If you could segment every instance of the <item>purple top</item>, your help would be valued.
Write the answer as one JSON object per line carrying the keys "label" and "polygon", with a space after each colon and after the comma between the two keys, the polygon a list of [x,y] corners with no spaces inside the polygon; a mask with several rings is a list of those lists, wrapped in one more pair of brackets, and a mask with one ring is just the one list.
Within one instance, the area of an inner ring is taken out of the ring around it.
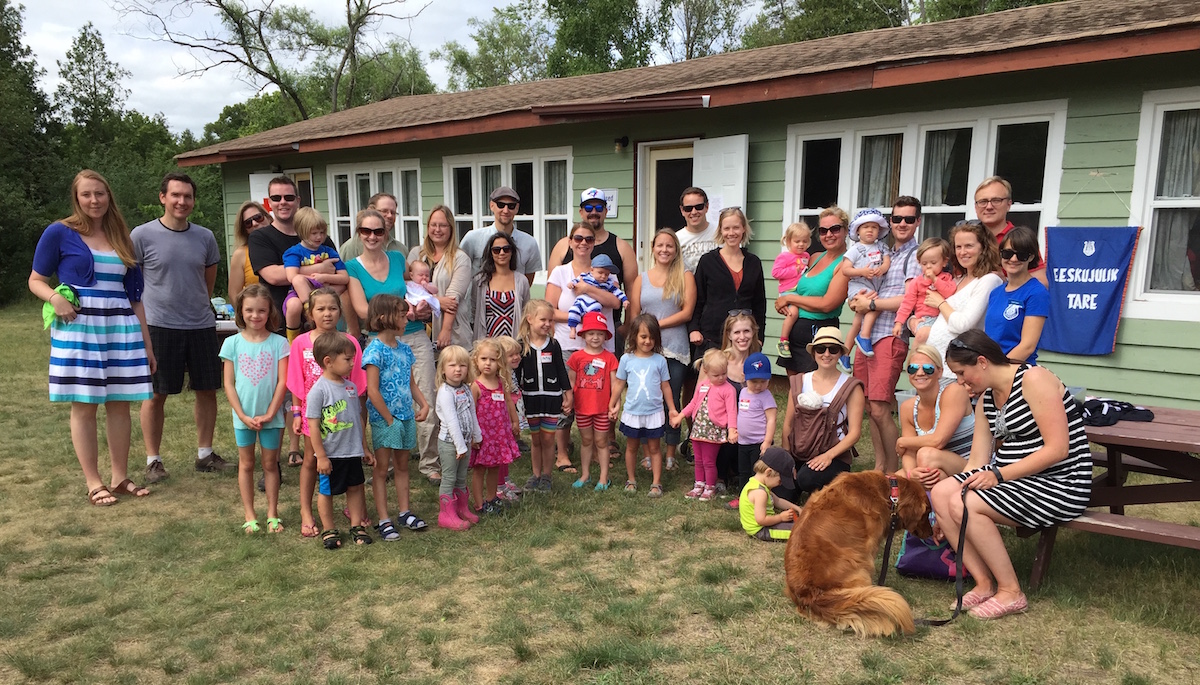
{"label": "purple top", "polygon": [[[65,284],[81,287],[93,287],[96,283],[93,255],[78,232],[60,222],[55,222],[46,228],[36,246],[32,268],[34,272],[46,277],[57,275],[59,281]],[[134,266],[128,267],[123,282],[128,299],[132,303],[141,302],[144,285],[141,268]]]}
{"label": "purple top", "polygon": [[777,405],[773,395],[768,389],[758,393],[751,393],[749,388],[743,388],[739,394],[737,424],[739,445],[752,445],[764,443],[766,436],[766,428],[767,420],[765,412],[768,409],[776,409]]}

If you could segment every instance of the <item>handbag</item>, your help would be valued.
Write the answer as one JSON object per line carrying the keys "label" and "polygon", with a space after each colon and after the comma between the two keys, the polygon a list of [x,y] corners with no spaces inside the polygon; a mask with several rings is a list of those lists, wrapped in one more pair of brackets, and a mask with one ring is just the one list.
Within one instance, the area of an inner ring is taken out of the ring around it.
{"label": "handbag", "polygon": [[[936,543],[932,538],[924,539],[918,537],[910,532],[906,532],[894,566],[900,574],[911,577],[928,578],[939,580],[955,580],[958,562],[954,551],[946,540]],[[964,577],[970,577],[970,573],[964,569]]]}

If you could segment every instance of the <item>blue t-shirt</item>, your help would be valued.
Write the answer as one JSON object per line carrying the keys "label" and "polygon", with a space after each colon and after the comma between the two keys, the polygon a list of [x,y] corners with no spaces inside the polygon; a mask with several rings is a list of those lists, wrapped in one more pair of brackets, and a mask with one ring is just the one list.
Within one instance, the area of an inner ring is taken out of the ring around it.
{"label": "blue t-shirt", "polygon": [[627,382],[626,397],[624,411],[636,416],[652,415],[663,410],[663,395],[660,383],[671,380],[665,358],[659,354],[653,354],[647,358],[639,357],[632,353],[622,355],[618,365],[617,378]]}
{"label": "blue t-shirt", "polygon": [[[1036,316],[1047,317],[1049,313],[1049,300],[1047,288],[1036,279],[1032,278],[1015,290],[1010,292],[1003,286],[995,288],[990,292],[985,318],[984,329],[988,336],[997,342],[1006,354],[1015,348],[1021,341],[1023,326],[1026,316]],[[1037,358],[1037,345],[1026,361],[1034,364]]]}
{"label": "blue t-shirt", "polygon": [[[406,264],[404,255],[398,252],[389,251],[385,253],[389,262],[389,270],[385,281],[375,280],[357,258],[346,264],[347,273],[361,284],[368,303],[376,294],[387,293],[403,298],[407,295],[407,289],[404,278]],[[403,334],[422,332],[426,329],[423,321],[408,321]]]}
{"label": "blue t-shirt", "polygon": [[317,250],[310,250],[301,242],[287,249],[283,254],[283,267],[299,268],[323,262],[331,258],[337,258],[335,269],[339,271],[345,271],[346,267],[341,260],[337,252],[333,247],[326,245],[319,246]]}
{"label": "blue t-shirt", "polygon": [[[260,416],[268,409],[279,382],[278,365],[280,360],[289,356],[290,346],[284,337],[271,333],[265,341],[256,343],[246,340],[240,332],[225,339],[219,353],[219,358],[232,362],[235,370],[235,389],[244,414],[251,417]],[[264,424],[263,428],[284,428],[283,408],[282,404],[276,415]],[[235,412],[231,412],[235,429],[248,429]]]}
{"label": "blue t-shirt", "polygon": [[[415,356],[410,346],[398,340],[395,348],[387,346],[377,336],[367,346],[362,355],[362,365],[364,369],[368,366],[378,367],[380,377],[379,381],[380,391],[389,411],[396,420],[415,420],[414,401],[411,391],[411,382],[412,368],[415,363]],[[370,422],[374,424],[384,423],[384,419],[375,407],[373,402],[368,402],[368,417]]]}

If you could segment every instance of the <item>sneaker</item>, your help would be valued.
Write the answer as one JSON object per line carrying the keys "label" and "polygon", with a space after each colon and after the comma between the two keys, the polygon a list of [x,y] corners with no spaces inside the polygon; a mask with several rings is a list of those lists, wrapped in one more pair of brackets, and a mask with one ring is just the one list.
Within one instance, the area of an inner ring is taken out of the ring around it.
{"label": "sneaker", "polygon": [[519,501],[520,495],[507,488],[502,487],[497,489],[498,498],[506,502],[514,502]]}
{"label": "sneaker", "polygon": [[503,487],[510,492],[516,495],[522,495],[522,489],[516,486],[516,484],[511,480],[506,479],[503,484]]}
{"label": "sneaker", "polygon": [[525,455],[531,454],[531,447],[529,443],[522,440],[518,441],[519,453]]}
{"label": "sneaker", "polygon": [[740,502],[739,498],[732,498],[728,503],[728,507],[733,510],[739,509]]}
{"label": "sneaker", "polygon": [[156,483],[167,479],[169,474],[161,460],[154,460],[146,467],[145,474],[145,481],[149,484]]}
{"label": "sneaker", "polygon": [[869,338],[865,338],[862,336],[855,336],[855,345],[861,353],[868,357],[873,357],[874,355],[873,346]]}
{"label": "sneaker", "polygon": [[694,487],[683,496],[689,499],[694,499],[699,498],[705,489],[705,484],[702,482],[695,482]]}
{"label": "sneaker", "polygon": [[[258,492],[265,492],[265,472],[258,480],[256,485]],[[281,464],[278,465],[280,477],[280,481],[282,484],[282,466]]]}
{"label": "sneaker", "polygon": [[706,502],[712,500],[715,495],[715,488],[705,487],[701,494],[699,495],[698,500],[702,502]]}
{"label": "sneaker", "polygon": [[525,492],[536,492],[539,490],[540,480],[540,476],[536,475],[532,475],[525,483],[522,489]]}
{"label": "sneaker", "polygon": [[502,501],[498,498],[485,501],[480,509],[476,510],[478,514],[491,515],[498,515],[503,513],[504,509]]}
{"label": "sneaker", "polygon": [[552,477],[548,474],[543,474],[540,478],[536,487],[537,491],[547,493],[552,491]]}
{"label": "sneaker", "polygon": [[780,340],[777,345],[778,355],[780,358],[787,359],[791,359],[790,342],[787,340]]}
{"label": "sneaker", "polygon": [[229,468],[229,463],[227,462],[215,452],[213,452],[203,459],[197,459],[195,463],[195,470],[198,472],[222,472]]}
{"label": "sneaker", "polygon": [[838,363],[839,369],[846,373],[851,373],[853,368],[850,356],[848,355],[844,355],[839,358]]}
{"label": "sneaker", "polygon": [[722,482],[718,482],[714,487],[715,493],[719,496],[724,498],[728,496],[726,485]]}

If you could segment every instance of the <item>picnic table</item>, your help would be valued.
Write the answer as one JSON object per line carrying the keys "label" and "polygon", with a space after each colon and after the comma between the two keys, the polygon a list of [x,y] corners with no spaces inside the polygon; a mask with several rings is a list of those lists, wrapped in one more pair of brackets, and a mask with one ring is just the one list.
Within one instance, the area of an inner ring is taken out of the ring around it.
{"label": "picnic table", "polygon": [[[1156,416],[1152,422],[1119,421],[1111,426],[1088,426],[1087,431],[1089,441],[1101,449],[1092,453],[1093,465],[1106,471],[1094,478],[1089,508],[1108,508],[1107,512],[1090,510],[1077,519],[1059,527],[1063,527],[1196,549],[1200,550],[1200,527],[1125,515],[1125,506],[1130,505],[1188,502],[1200,502],[1200,417],[1200,411],[1166,408],[1148,407]],[[1031,589],[1036,590],[1048,568],[1058,527],[1038,531],[1026,530],[1018,531],[1022,537],[1040,533],[1030,583]],[[1131,471],[1170,478],[1173,482],[1129,485],[1126,478]]]}

